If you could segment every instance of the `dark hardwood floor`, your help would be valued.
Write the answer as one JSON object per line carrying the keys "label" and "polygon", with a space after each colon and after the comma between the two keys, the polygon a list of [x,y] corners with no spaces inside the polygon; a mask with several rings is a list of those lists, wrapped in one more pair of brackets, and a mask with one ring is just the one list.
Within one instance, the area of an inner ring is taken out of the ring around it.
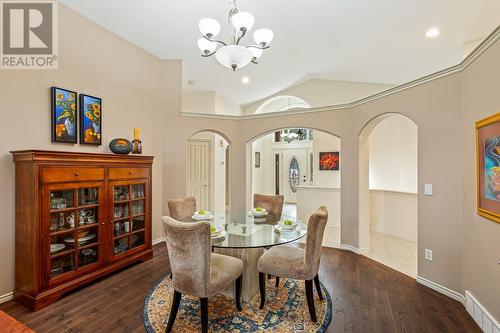
{"label": "dark hardwood floor", "polygon": [[[341,250],[324,248],[319,276],[331,294],[333,303],[333,318],[327,332],[481,332],[479,328],[469,316],[461,304],[419,284],[413,279],[363,256]],[[69,294],[53,305],[34,313],[12,301],[0,305],[0,309],[14,317],[39,333],[46,332],[54,333],[61,332],[144,332],[142,319],[143,301],[149,289],[158,279],[169,271],[165,245],[156,245],[154,259],[147,262],[138,264]]]}

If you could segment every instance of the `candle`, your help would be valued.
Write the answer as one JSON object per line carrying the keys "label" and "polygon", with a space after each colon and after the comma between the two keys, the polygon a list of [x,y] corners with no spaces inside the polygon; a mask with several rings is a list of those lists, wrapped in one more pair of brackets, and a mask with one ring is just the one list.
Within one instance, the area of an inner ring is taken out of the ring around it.
{"label": "candle", "polygon": [[139,140],[139,128],[134,128],[134,140]]}

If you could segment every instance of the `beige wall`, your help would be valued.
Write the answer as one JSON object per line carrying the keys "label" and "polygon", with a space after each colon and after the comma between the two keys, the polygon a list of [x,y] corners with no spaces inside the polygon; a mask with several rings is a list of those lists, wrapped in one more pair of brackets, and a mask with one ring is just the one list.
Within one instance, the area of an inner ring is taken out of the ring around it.
{"label": "beige wall", "polygon": [[500,224],[481,217],[476,212],[476,169],[475,122],[496,113],[500,112],[500,41],[488,50],[473,64],[464,72],[462,81],[463,103],[462,141],[463,179],[464,204],[462,208],[463,214],[464,237],[463,242],[463,289],[469,290],[496,319],[500,321],[500,251]]}
{"label": "beige wall", "polygon": [[186,92],[182,94],[182,112],[190,112],[211,114],[234,115],[241,115],[241,106],[214,91],[201,91],[199,92]]}
{"label": "beige wall", "polygon": [[[0,296],[11,292],[14,287],[14,259],[15,209],[14,164],[8,151],[20,149],[40,149],[91,152],[108,152],[107,144],[115,137],[132,137],[134,127],[140,128],[145,154],[155,156],[153,167],[153,239],[161,236],[162,192],[163,173],[162,169],[163,127],[167,119],[167,112],[180,113],[181,65],[180,61],[161,61],[60,5],[59,10],[59,48],[59,70],[0,71],[0,101],[2,117],[2,129],[0,133],[0,182],[2,186],[0,193],[0,210],[3,216],[0,237]],[[56,86],[101,97],[103,101],[103,147],[66,144],[51,144],[50,139],[50,86]]]}

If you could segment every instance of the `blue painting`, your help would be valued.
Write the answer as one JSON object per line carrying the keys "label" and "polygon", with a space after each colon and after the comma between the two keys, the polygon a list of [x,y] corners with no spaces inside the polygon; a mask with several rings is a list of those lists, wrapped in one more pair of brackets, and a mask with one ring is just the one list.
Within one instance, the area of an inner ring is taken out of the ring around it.
{"label": "blue painting", "polygon": [[484,144],[484,161],[485,187],[484,185],[485,193],[485,197],[489,200],[500,201],[500,136],[494,136],[492,137],[486,137]]}
{"label": "blue painting", "polygon": [[55,87],[51,88],[52,103],[51,112],[52,128],[51,132],[52,136],[52,142],[58,142],[77,143],[77,117],[76,113],[77,107],[77,93],[75,92]]}
{"label": "blue painting", "polygon": [[88,144],[101,145],[102,141],[102,101],[100,98],[82,94],[80,96],[80,114],[81,120],[80,137],[80,143],[84,144]]}

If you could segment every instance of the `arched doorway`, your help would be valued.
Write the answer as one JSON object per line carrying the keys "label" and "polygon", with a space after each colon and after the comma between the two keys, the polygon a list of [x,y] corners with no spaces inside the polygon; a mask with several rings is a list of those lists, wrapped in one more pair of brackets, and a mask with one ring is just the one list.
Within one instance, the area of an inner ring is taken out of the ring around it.
{"label": "arched doorway", "polygon": [[229,163],[230,143],[228,138],[222,133],[212,130],[204,130],[195,133],[188,138],[186,147],[187,151],[186,156],[187,160],[186,167],[186,196],[195,196],[197,203],[197,207],[202,210],[219,211],[224,211],[228,209],[230,205]]}
{"label": "arched doorway", "polygon": [[250,206],[253,194],[283,195],[285,200],[283,214],[296,217],[306,222],[311,214],[320,206],[327,206],[329,213],[329,220],[325,232],[323,246],[340,247],[340,242],[341,148],[341,141],[339,137],[323,131],[305,127],[280,128],[260,135],[247,142],[249,154],[248,159],[247,178],[250,191],[248,195]]}
{"label": "arched doorway", "polygon": [[388,113],[375,118],[366,124],[359,135],[359,231],[360,247],[365,255],[412,277],[417,277],[417,252],[418,190],[418,127],[411,119],[402,114]]}

